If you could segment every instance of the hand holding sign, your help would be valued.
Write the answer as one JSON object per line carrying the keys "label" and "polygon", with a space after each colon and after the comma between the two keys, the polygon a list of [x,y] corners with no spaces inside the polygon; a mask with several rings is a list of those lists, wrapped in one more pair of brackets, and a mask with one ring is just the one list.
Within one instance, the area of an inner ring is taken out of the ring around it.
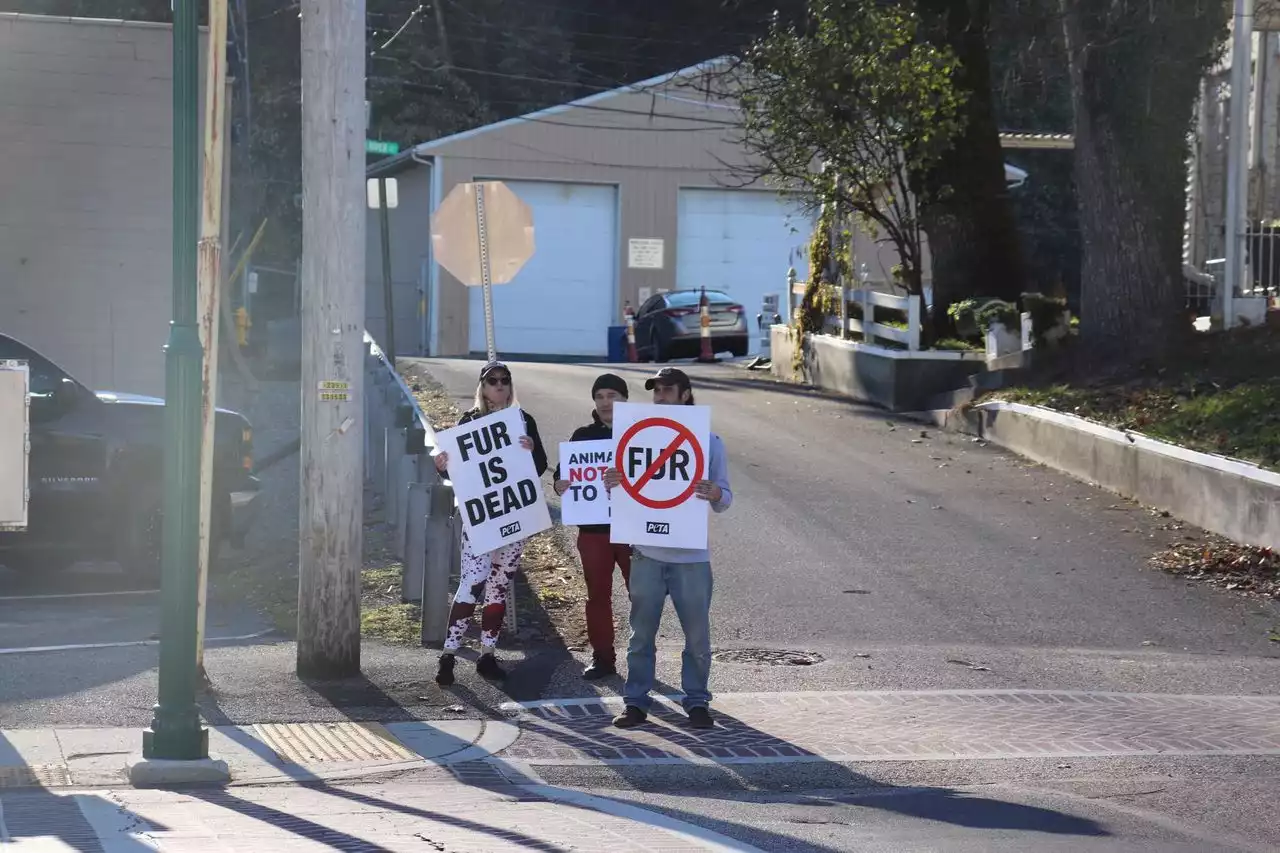
{"label": "hand holding sign", "polygon": [[706,547],[708,506],[705,500],[694,500],[695,496],[711,499],[720,491],[712,484],[705,484],[709,465],[710,409],[702,406],[619,404],[615,404],[613,429],[618,438],[615,470],[606,473],[605,484],[614,483],[619,487],[612,489],[612,542],[699,550]]}

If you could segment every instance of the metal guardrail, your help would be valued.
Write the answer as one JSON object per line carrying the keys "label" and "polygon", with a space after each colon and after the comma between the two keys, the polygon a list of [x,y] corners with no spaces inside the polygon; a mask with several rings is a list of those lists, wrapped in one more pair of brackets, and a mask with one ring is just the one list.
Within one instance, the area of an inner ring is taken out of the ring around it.
{"label": "metal guardrail", "polygon": [[[403,564],[401,601],[422,605],[421,641],[423,646],[439,645],[445,638],[453,591],[460,579],[462,522],[456,508],[452,484],[437,472],[429,454],[436,448],[434,426],[423,411],[410,388],[367,330],[365,334],[365,473],[370,487],[382,497],[384,518],[391,530],[391,551]],[[508,596],[505,629],[513,634],[517,625],[515,595]]]}

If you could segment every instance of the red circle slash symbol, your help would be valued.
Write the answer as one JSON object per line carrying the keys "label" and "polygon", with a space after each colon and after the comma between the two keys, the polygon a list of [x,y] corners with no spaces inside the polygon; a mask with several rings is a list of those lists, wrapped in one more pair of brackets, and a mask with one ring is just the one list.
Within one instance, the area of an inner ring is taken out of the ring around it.
{"label": "red circle slash symbol", "polygon": [[[636,502],[648,508],[657,510],[668,509],[681,505],[694,493],[698,481],[702,479],[704,470],[704,453],[691,430],[679,422],[665,418],[650,418],[636,422],[624,433],[619,442],[617,454],[619,460],[624,459],[629,444],[639,431],[654,427],[663,427],[673,430],[676,434],[674,439],[651,464],[642,476],[633,483],[628,480],[621,464],[618,469],[622,475],[620,485]],[[674,453],[686,442],[691,445],[696,463],[695,473],[687,489],[679,495],[671,499],[659,500],[644,496],[641,491],[663,467]]]}

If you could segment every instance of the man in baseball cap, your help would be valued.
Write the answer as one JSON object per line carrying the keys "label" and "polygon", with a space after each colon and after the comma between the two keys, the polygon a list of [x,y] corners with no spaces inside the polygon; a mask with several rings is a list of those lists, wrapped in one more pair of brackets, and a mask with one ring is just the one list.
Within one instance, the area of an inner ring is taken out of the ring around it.
{"label": "man in baseball cap", "polygon": [[[682,674],[683,705],[692,728],[707,729],[716,725],[708,707],[712,697],[708,687],[711,661],[710,612],[712,593],[712,574],[709,550],[634,545],[629,586],[631,635],[627,658],[627,678],[624,690],[625,711],[614,720],[615,727],[631,728],[645,724],[652,701],[650,694],[655,682],[656,658],[656,639],[666,599],[670,595],[685,635]],[[732,503],[725,448],[720,437],[712,432],[709,438],[708,476],[695,484],[695,497],[709,502],[714,513],[724,512]],[[678,368],[665,367],[644,382],[656,405],[695,405],[690,377]],[[619,484],[621,476],[616,467],[609,470],[604,480],[611,489]]]}

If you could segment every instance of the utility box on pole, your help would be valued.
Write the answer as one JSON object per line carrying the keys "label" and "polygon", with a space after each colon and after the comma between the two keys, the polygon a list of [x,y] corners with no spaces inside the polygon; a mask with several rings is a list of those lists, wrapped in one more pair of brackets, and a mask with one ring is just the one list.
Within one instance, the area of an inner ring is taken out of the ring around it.
{"label": "utility box on pole", "polygon": [[301,3],[303,240],[301,280],[302,358],[300,541],[297,673],[305,677],[349,677],[360,671],[360,606],[363,547],[363,504],[365,268],[365,29],[365,0],[305,0]]}
{"label": "utility box on pole", "polygon": [[29,492],[28,470],[29,450],[29,369],[26,361],[0,358],[0,531],[21,531],[27,528]]}

